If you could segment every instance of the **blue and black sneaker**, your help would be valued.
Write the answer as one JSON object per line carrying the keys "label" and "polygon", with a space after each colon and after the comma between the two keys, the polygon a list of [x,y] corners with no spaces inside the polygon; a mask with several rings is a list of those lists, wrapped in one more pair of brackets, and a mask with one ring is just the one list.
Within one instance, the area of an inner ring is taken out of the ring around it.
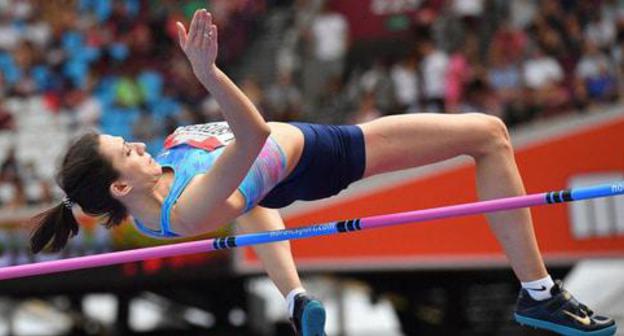
{"label": "blue and black sneaker", "polygon": [[599,315],[595,315],[593,311],[583,304],[578,302],[572,295],[563,288],[561,281],[556,281],[554,286],[551,290],[552,297],[550,299],[539,301],[532,299],[527,291],[523,289],[520,291],[514,315],[516,321],[522,325],[549,330],[561,335],[572,336],[611,336],[615,334],[617,328],[613,319]]}
{"label": "blue and black sneaker", "polygon": [[318,300],[310,298],[303,293],[295,296],[294,314],[291,320],[296,333],[299,336],[326,336],[324,329],[325,327],[326,313],[323,304]]}

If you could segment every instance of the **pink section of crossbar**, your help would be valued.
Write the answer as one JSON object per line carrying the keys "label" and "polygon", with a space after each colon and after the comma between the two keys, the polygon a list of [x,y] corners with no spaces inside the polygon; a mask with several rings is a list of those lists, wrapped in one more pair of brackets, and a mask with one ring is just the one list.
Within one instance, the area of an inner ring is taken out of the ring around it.
{"label": "pink section of crossbar", "polygon": [[197,241],[145,248],[81,257],[21,265],[4,268],[0,268],[0,280],[31,276],[59,272],[110,265],[130,262],[134,262],[143,260],[214,251],[213,240],[209,240]]}
{"label": "pink section of crossbar", "polygon": [[361,221],[361,229],[391,226],[401,224],[426,221],[445,218],[462,216],[479,214],[496,211],[500,211],[547,204],[546,203],[546,193],[540,193],[538,194],[526,195],[486,201],[427,209],[387,215],[382,215],[363,218]]}

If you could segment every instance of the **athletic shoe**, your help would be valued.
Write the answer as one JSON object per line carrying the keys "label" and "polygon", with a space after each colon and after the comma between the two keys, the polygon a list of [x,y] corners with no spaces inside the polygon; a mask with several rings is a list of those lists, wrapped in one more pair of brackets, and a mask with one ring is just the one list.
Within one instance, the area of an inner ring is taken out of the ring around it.
{"label": "athletic shoe", "polygon": [[324,329],[326,317],[325,309],[320,301],[308,297],[303,293],[302,293],[295,296],[295,302],[293,318],[291,318],[291,322],[298,336],[326,336]]}
{"label": "athletic shoe", "polygon": [[552,297],[546,300],[538,301],[531,298],[528,292],[524,289],[521,290],[517,301],[514,317],[519,324],[536,328],[549,330],[561,335],[572,336],[611,336],[615,334],[617,328],[614,320],[608,317],[597,315],[585,305],[579,302],[568,292],[563,287],[561,281],[557,280],[551,291]]}

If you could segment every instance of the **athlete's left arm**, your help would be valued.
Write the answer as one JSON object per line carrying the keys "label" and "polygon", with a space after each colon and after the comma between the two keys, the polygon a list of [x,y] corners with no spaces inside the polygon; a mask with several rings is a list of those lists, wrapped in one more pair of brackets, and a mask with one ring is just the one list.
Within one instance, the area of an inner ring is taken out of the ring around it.
{"label": "athlete's left arm", "polygon": [[[289,291],[298,286],[300,286],[300,282],[296,267],[291,253],[289,241],[282,241],[273,243],[253,246],[255,252],[261,261],[264,269],[282,293],[283,295],[287,295]],[[257,206],[244,215],[240,216],[236,223],[237,233],[241,234],[284,229],[285,227],[283,220],[278,210]]]}

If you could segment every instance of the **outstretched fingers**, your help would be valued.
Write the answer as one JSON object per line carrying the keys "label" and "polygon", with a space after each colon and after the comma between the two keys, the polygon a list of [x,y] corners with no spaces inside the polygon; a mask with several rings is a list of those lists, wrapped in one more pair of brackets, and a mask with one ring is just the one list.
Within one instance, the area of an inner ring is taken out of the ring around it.
{"label": "outstretched fingers", "polygon": [[204,8],[200,14],[202,20],[201,22],[201,26],[199,27],[200,31],[199,40],[198,40],[200,47],[204,47],[208,45],[209,45],[208,38],[209,40],[209,29],[207,28],[209,24],[210,19],[209,17],[210,15]]}
{"label": "outstretched fingers", "polygon": [[208,29],[209,33],[207,34],[210,35],[208,39],[209,39],[210,46],[216,50],[218,47],[218,45],[219,39],[217,35],[217,30],[218,32],[217,26],[213,25],[209,25],[211,26]]}
{"label": "outstretched fingers", "polygon": [[187,32],[184,25],[179,22],[176,23],[178,32],[179,42],[181,47],[191,64],[196,75],[202,78],[206,76],[206,71],[210,71],[215,65],[215,61],[218,53],[217,32],[217,27],[213,23],[212,15],[204,8],[195,12]]}
{"label": "outstretched fingers", "polygon": [[200,30],[201,30],[202,19],[203,15],[201,15],[202,11],[200,10],[196,10],[191,21],[190,28],[189,26],[188,40],[192,43],[196,43],[199,37],[200,38],[201,38],[201,34]]}
{"label": "outstretched fingers", "polygon": [[207,26],[211,26],[212,24],[212,14],[205,9],[203,9],[203,12],[205,16],[206,20],[206,24]]}
{"label": "outstretched fingers", "polygon": [[198,9],[194,14],[190,24],[188,32],[186,30],[184,24],[180,22],[176,22],[177,29],[178,33],[179,43],[183,49],[187,48],[189,43],[202,47],[211,46],[217,39],[217,27],[213,23],[212,14],[205,9]]}
{"label": "outstretched fingers", "polygon": [[203,13],[204,21],[202,27],[203,28],[202,33],[202,39],[201,46],[210,48],[216,44],[217,38],[217,27],[213,24],[212,17],[211,13],[208,12],[204,9],[202,15]]}
{"label": "outstretched fingers", "polygon": [[182,49],[184,49],[184,47],[186,44],[188,38],[185,26],[181,22],[177,21],[176,24],[179,40],[179,44]]}
{"label": "outstretched fingers", "polygon": [[218,30],[216,25],[212,24],[210,27],[209,32],[210,37],[214,42],[215,44],[218,40]]}

